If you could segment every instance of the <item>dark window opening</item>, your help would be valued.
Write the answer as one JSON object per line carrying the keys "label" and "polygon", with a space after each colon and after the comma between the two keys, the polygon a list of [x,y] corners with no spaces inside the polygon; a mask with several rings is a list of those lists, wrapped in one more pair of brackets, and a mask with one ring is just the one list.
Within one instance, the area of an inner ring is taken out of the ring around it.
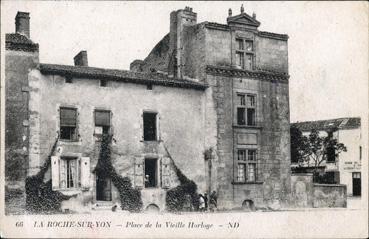
{"label": "dark window opening", "polygon": [[110,178],[102,177],[97,176],[96,185],[96,200],[101,201],[110,201],[112,200],[111,187],[111,180]]}
{"label": "dark window opening", "polygon": [[73,83],[73,81],[72,77],[69,76],[65,78],[65,83]]}
{"label": "dark window opening", "polygon": [[335,154],[335,150],[334,147],[328,147],[327,150],[327,162],[335,162],[335,156],[336,158]]}
{"label": "dark window opening", "polygon": [[77,110],[72,108],[60,108],[60,139],[69,140],[75,140],[77,139],[76,135],[77,117]]}
{"label": "dark window opening", "polygon": [[359,158],[361,161],[362,157],[362,148],[363,147],[359,146]]}
{"label": "dark window opening", "polygon": [[110,111],[102,110],[96,110],[95,113],[95,135],[99,135],[103,134],[105,135],[110,133],[111,119],[110,120],[111,113]]}
{"label": "dark window opening", "polygon": [[255,109],[252,108],[248,108],[247,111],[247,125],[250,126],[255,126]]}
{"label": "dark window opening", "polygon": [[100,86],[102,87],[106,87],[107,85],[107,80],[100,80]]}
{"label": "dark window opening", "polygon": [[148,84],[147,86],[147,90],[152,90],[153,88],[152,84]]}
{"label": "dark window opening", "polygon": [[157,160],[155,159],[145,159],[145,186],[146,188],[157,187]]}
{"label": "dark window opening", "polygon": [[145,112],[147,113],[143,113],[143,117],[144,135],[144,141],[153,141],[157,140],[157,136],[156,121],[157,113],[149,113]]}
{"label": "dark window opening", "polygon": [[237,108],[237,124],[240,125],[245,125],[245,108]]}

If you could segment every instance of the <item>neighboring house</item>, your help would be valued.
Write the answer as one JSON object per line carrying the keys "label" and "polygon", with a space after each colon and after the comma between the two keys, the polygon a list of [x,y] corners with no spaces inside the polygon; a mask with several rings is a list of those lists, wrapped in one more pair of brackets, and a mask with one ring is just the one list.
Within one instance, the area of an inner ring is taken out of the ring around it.
{"label": "neighboring house", "polygon": [[47,178],[52,180],[53,189],[69,195],[77,194],[82,207],[95,207],[99,204],[109,205],[119,201],[119,194],[110,180],[99,180],[93,172],[98,159],[101,135],[105,133],[113,134],[112,159],[114,167],[120,175],[129,177],[134,187],[140,189],[144,207],[154,204],[164,210],[166,190],[179,184],[174,168],[174,164],[198,186],[198,193],[216,191],[218,195],[218,208],[228,209],[244,205],[251,200],[257,205],[286,204],[290,190],[289,112],[287,35],[258,31],[259,23],[255,17],[242,12],[234,17],[230,10],[227,24],[205,22],[197,24],[197,14],[187,7],[185,9],[172,12],[170,16],[170,31],[154,48],[145,60],[135,60],[131,65],[131,71],[98,68],[88,66],[87,51],[81,51],[74,59],[75,66],[38,63],[38,45],[30,41],[29,14],[20,12],[16,15],[16,33],[6,35],[5,75],[6,79],[6,163],[17,161],[21,167],[6,171],[7,182],[23,182],[26,176],[35,175],[44,163],[59,133],[58,150],[52,156],[52,166]]}
{"label": "neighboring house", "polygon": [[[347,196],[361,196],[361,172],[362,150],[361,123],[360,118],[339,118],[337,119],[325,120],[301,122],[292,123],[291,125],[300,129],[303,133],[303,135],[307,135],[314,129],[319,131],[320,135],[326,135],[333,130],[333,136],[337,139],[339,143],[343,143],[347,147],[347,152],[341,152],[337,158],[335,157],[334,152],[328,155],[327,161],[322,163],[318,170],[334,177],[334,182],[347,185]],[[302,168],[298,169],[297,164],[291,163],[292,171],[310,171],[314,170],[310,161],[310,165],[305,164]]]}

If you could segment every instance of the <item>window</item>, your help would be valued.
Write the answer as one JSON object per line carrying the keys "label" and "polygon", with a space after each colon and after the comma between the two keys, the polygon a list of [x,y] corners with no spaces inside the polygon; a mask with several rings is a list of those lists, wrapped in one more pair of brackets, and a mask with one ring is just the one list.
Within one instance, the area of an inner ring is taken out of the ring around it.
{"label": "window", "polygon": [[76,128],[77,126],[77,111],[75,108],[71,108],[61,107],[60,110],[60,139],[73,141],[77,140]]}
{"label": "window", "polygon": [[326,151],[327,157],[327,162],[333,163],[335,162],[336,154],[335,156],[335,151],[334,147],[330,146],[328,147],[327,148],[327,153]]}
{"label": "window", "polygon": [[144,112],[143,114],[143,118],[144,136],[144,141],[156,141],[157,139],[157,122],[156,117],[157,119],[157,113]]}
{"label": "window", "polygon": [[81,186],[80,183],[80,170],[79,172],[80,166],[80,160],[77,160],[77,158],[62,157],[60,161],[60,188],[63,189],[68,189],[77,188]]}
{"label": "window", "polygon": [[68,76],[65,78],[65,83],[73,83],[72,77]]}
{"label": "window", "polygon": [[148,188],[157,187],[157,159],[145,159],[145,179],[144,177],[145,183],[145,188]]}
{"label": "window", "polygon": [[254,52],[253,41],[251,40],[240,39],[236,39],[236,66],[243,69],[249,70],[253,70],[253,64]]}
{"label": "window", "polygon": [[108,134],[110,133],[111,119],[110,120],[111,114],[111,112],[106,110],[95,110],[94,114],[95,126],[95,135],[100,136],[98,135]]}
{"label": "window", "polygon": [[153,87],[152,84],[148,84],[147,86],[147,90],[152,90]]}
{"label": "window", "polygon": [[106,87],[107,85],[107,80],[100,80],[100,87]]}
{"label": "window", "polygon": [[362,148],[363,147],[359,146],[359,158],[361,161],[362,157]]}
{"label": "window", "polygon": [[239,94],[237,96],[237,123],[238,125],[242,125],[255,126],[256,124],[256,99],[255,95],[251,95]]}
{"label": "window", "polygon": [[237,181],[240,182],[255,182],[257,177],[257,165],[256,150],[252,149],[239,149],[237,152],[237,157],[238,161],[237,166],[238,164],[237,171]]}

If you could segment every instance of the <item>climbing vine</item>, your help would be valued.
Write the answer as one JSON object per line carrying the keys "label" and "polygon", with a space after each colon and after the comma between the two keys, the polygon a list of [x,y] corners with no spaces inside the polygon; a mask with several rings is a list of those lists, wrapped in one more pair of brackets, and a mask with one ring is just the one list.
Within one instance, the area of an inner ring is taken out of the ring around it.
{"label": "climbing vine", "polygon": [[58,140],[58,136],[44,164],[36,175],[30,176],[26,178],[25,186],[26,192],[26,209],[30,212],[34,212],[38,213],[42,212],[46,213],[51,212],[59,212],[61,211],[60,207],[63,200],[67,200],[73,196],[65,196],[60,192],[52,190],[52,185],[51,180],[44,182],[44,177],[51,164],[51,158],[56,148]]}
{"label": "climbing vine", "polygon": [[141,210],[142,206],[141,192],[137,189],[133,188],[131,181],[128,177],[123,177],[116,173],[111,161],[111,147],[112,135],[103,135],[102,138],[100,151],[98,161],[96,166],[93,172],[95,173],[97,177],[102,178],[110,178],[112,182],[117,189],[119,193],[121,202],[121,206],[122,210],[127,210],[131,212],[136,212]]}
{"label": "climbing vine", "polygon": [[180,185],[167,191],[166,198],[166,205],[168,211],[180,211],[193,210],[197,210],[199,206],[199,196],[197,193],[197,185],[191,180],[186,177],[183,173],[175,164],[167,149],[166,148],[167,153],[171,159],[173,163],[173,167],[179,181]]}

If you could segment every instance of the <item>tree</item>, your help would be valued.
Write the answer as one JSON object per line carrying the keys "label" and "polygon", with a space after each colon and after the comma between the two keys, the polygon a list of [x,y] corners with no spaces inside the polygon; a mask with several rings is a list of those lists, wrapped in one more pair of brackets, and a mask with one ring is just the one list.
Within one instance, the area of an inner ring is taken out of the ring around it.
{"label": "tree", "polygon": [[342,152],[346,152],[347,150],[346,146],[342,143],[339,143],[337,139],[333,137],[333,133],[338,129],[331,129],[327,131],[327,136],[320,136],[318,131],[315,129],[312,130],[308,136],[304,136],[300,130],[296,127],[291,127],[291,158],[292,162],[297,162],[300,167],[307,163],[308,166],[312,165],[314,168],[314,173],[317,172],[318,167],[324,162],[330,161],[334,161],[338,156]]}

